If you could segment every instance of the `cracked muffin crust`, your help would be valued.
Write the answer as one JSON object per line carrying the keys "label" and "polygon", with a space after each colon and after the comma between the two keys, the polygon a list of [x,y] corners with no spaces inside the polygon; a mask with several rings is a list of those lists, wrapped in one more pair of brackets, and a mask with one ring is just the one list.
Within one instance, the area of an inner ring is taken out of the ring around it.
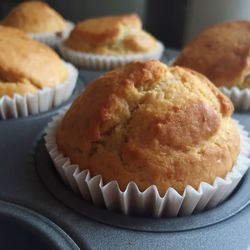
{"label": "cracked muffin crust", "polygon": [[52,87],[63,82],[68,76],[67,70],[58,55],[53,50],[46,46],[29,38],[21,31],[17,29],[3,26],[0,26],[0,51],[1,49],[0,58],[0,97],[5,95],[12,97],[16,94],[24,95],[26,93],[34,93],[45,87]]}
{"label": "cracked muffin crust", "polygon": [[231,118],[233,107],[231,101],[217,90],[209,80],[200,74],[191,70],[179,67],[169,67],[157,61],[144,62],[136,61],[109,72],[92,82],[74,102],[65,115],[57,130],[56,141],[59,149],[65,156],[70,158],[72,164],[78,164],[82,170],[89,169],[92,176],[101,175],[105,183],[116,179],[121,189],[125,190],[128,183],[133,180],[142,192],[151,185],[156,185],[160,194],[164,195],[169,186],[182,193],[188,184],[197,189],[202,181],[212,184],[217,176],[224,177],[231,169],[238,155],[240,146],[239,132]]}
{"label": "cracked muffin crust", "polygon": [[236,86],[240,88],[250,88],[250,21],[242,20],[240,21],[231,21],[212,26],[206,29],[200,33],[182,50],[180,55],[174,63],[174,65],[177,65],[190,68],[203,74],[211,80],[215,84],[218,86],[224,86],[231,87]]}
{"label": "cracked muffin crust", "polygon": [[62,16],[54,10],[47,4],[43,2],[37,1],[29,1],[21,3],[14,8],[4,19],[1,24],[4,25],[14,27],[28,33],[52,32],[63,32],[66,26],[65,22]]}
{"label": "cracked muffin crust", "polygon": [[64,43],[65,46],[76,51],[110,55],[140,53],[148,52],[153,50],[157,48],[157,43],[155,39],[151,35],[146,32],[142,30],[142,26],[140,18],[135,14],[129,14],[131,15],[112,16],[102,17],[85,20],[77,24],[66,41]]}

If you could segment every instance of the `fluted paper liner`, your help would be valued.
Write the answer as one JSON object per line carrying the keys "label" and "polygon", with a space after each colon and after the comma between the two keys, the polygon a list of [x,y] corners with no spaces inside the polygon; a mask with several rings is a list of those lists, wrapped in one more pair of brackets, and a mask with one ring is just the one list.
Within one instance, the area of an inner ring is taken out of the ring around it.
{"label": "fluted paper liner", "polygon": [[240,133],[241,142],[240,153],[235,164],[230,172],[223,178],[217,177],[212,185],[205,182],[201,182],[197,191],[188,184],[182,196],[173,188],[168,188],[164,196],[161,197],[155,185],[150,186],[144,192],[140,192],[135,182],[130,182],[125,191],[121,191],[117,182],[113,181],[104,184],[100,175],[96,176],[91,176],[89,170],[80,170],[77,164],[71,164],[70,159],[65,157],[60,153],[56,143],[55,134],[56,130],[64,115],[65,109],[50,122],[46,131],[45,141],[47,149],[54,163],[56,170],[67,185],[76,192],[80,193],[84,200],[92,201],[95,206],[104,206],[110,210],[120,211],[126,214],[137,214],[158,217],[172,217],[190,215],[195,212],[200,212],[207,208],[213,208],[223,201],[231,194],[247,170],[250,164],[250,160],[248,157],[250,154],[250,140],[247,133],[242,126],[237,123]]}
{"label": "fluted paper liner", "polygon": [[87,53],[76,51],[73,50],[63,45],[63,41],[59,46],[59,49],[63,57],[67,60],[80,67],[83,67],[91,69],[104,70],[112,69],[125,64],[134,60],[143,60],[156,59],[160,59],[163,53],[164,49],[164,45],[160,42],[158,40],[156,49],[153,50],[149,52],[124,55],[100,55],[91,53]]}
{"label": "fluted paper liner", "polygon": [[250,88],[240,89],[237,87],[228,88],[228,87],[223,86],[219,88],[221,92],[231,99],[232,103],[233,101],[234,106],[236,109],[249,110],[250,108]]}
{"label": "fluted paper liner", "polygon": [[53,107],[55,107],[61,104],[69,98],[72,94],[75,87],[78,75],[78,71],[73,65],[69,63],[64,63],[68,71],[69,75],[68,79],[52,88],[46,87],[40,90],[33,94],[32,93],[28,93],[24,95],[15,94],[13,98],[6,96],[0,97],[0,119],[4,119],[13,118],[23,117],[36,114],[47,111]]}
{"label": "fluted paper liner", "polygon": [[66,21],[66,26],[64,31],[62,32],[56,33],[58,32],[46,32],[32,33],[28,33],[28,36],[37,41],[44,43],[53,48],[57,47],[60,43],[61,41],[67,38],[74,27],[74,23],[70,22],[71,21]]}

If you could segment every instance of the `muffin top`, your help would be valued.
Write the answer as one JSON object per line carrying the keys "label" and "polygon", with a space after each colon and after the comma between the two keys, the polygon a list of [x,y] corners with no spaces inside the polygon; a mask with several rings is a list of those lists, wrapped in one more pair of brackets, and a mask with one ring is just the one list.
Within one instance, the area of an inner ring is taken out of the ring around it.
{"label": "muffin top", "polygon": [[34,93],[34,92],[45,87],[52,87],[62,82],[67,79],[68,73],[66,68],[57,54],[50,48],[43,44],[33,40],[26,36],[27,35],[18,29],[2,26],[0,26],[0,35],[1,33],[0,42],[0,96],[6,95],[12,97],[16,92],[22,95],[28,92]]}
{"label": "muffin top", "polygon": [[182,194],[187,184],[197,188],[202,180],[212,184],[217,176],[224,177],[232,167],[238,155],[240,142],[238,130],[231,118],[233,107],[231,101],[221,93],[217,89],[207,78],[194,71],[179,67],[168,67],[158,61],[135,61],[113,71],[108,72],[88,85],[84,92],[76,99],[64,117],[58,128],[56,138],[59,150],[75,164],[79,164],[81,169],[89,169],[92,176],[100,174],[105,183],[116,179],[120,187],[124,191],[129,181],[134,181],[142,192],[151,185],[156,185],[161,195],[165,194],[167,188],[172,187]]}
{"label": "muffin top", "polygon": [[250,53],[249,55],[250,47],[250,21],[245,21],[232,21],[219,24],[208,28],[199,34],[182,50],[180,55],[175,62],[174,65],[184,66],[195,70],[207,76],[212,82],[218,86],[226,86],[230,87],[237,86],[241,88],[250,87]]}
{"label": "muffin top", "polygon": [[8,26],[15,27],[25,32],[31,33],[50,32],[62,32],[65,28],[65,22],[62,16],[54,10],[47,4],[43,2],[37,1],[27,1],[29,2],[24,2],[16,6],[4,19],[1,24]]}
{"label": "muffin top", "polygon": [[151,35],[146,32],[142,30],[142,26],[140,18],[135,14],[127,14],[129,15],[114,16],[102,17],[90,19],[83,21],[78,23],[72,31],[69,37],[65,42],[65,46],[77,51],[88,52],[100,54],[124,54],[146,52],[155,49],[157,45],[156,41]]}

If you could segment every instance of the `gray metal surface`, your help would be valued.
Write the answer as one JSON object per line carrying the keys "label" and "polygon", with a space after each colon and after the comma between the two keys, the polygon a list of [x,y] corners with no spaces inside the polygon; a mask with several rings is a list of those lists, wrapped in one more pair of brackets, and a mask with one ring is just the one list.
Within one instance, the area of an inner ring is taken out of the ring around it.
{"label": "gray metal surface", "polygon": [[[19,250],[22,245],[26,250],[30,250],[37,249],[35,250],[53,249],[58,250],[62,249],[67,250],[79,250],[79,249],[72,239],[60,228],[52,222],[47,218],[40,215],[29,209],[17,205],[2,201],[0,201],[0,224],[1,249],[14,249],[19,248]],[[12,239],[8,238],[11,234]]]}
{"label": "gray metal surface", "polygon": [[[202,249],[248,249],[250,245],[250,212],[249,199],[250,187],[249,172],[236,193],[227,201],[220,206],[210,211],[197,215],[184,218],[158,220],[133,217],[128,217],[110,212],[103,209],[96,208],[89,204],[86,204],[62,184],[50,167],[51,163],[45,152],[42,157],[43,144],[39,143],[48,122],[59,109],[55,109],[49,112],[32,117],[15,120],[0,121],[0,200],[27,208],[42,218],[46,217],[47,230],[42,230],[48,235],[43,235],[36,226],[32,227],[32,233],[39,235],[41,241],[45,243],[47,239],[51,239],[51,244],[55,244],[61,237],[69,239],[66,244],[58,245],[58,249],[65,249],[68,244],[73,248],[77,246],[81,249]],[[250,132],[250,117],[248,112],[234,114],[234,117],[240,121]],[[3,237],[3,233],[6,224],[0,222],[0,242],[14,240],[14,233]],[[86,81],[94,78],[99,74],[95,72],[81,71],[81,75]],[[33,225],[34,220],[33,216],[26,215],[25,222],[20,223],[27,229],[26,225]],[[1,213],[2,206],[0,201],[0,219],[8,218],[6,210]],[[56,234],[58,238],[52,232],[54,226],[59,229]],[[37,220],[37,226],[43,228],[42,224]],[[17,249],[27,249],[20,244]],[[82,87],[79,81],[80,88],[76,91],[76,96]],[[14,209],[17,214],[22,212]],[[84,212],[78,211],[83,208]],[[39,167],[35,168],[38,162]]]}

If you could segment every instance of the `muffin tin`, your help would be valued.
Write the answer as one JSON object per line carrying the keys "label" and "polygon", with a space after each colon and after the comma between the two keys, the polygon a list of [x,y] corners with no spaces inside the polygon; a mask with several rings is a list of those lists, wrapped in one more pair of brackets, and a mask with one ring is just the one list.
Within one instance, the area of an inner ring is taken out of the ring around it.
{"label": "muffin tin", "polygon": [[[83,89],[85,84],[103,73],[88,70],[80,70],[80,76],[73,97],[62,106],[44,113],[27,118],[13,119],[0,122],[0,154],[1,158],[0,169],[0,231],[1,249],[61,249],[202,249],[247,249],[250,244],[250,239],[248,233],[250,229],[250,173],[248,172],[230,198],[219,206],[211,210],[188,217],[183,217],[168,219],[156,219],[141,217],[126,216],[118,213],[108,211],[100,207],[95,207],[81,199],[63,184],[52,166],[52,162],[45,148],[42,137],[48,121],[59,111],[61,107],[69,104],[79,93]],[[248,112],[236,112],[234,116],[250,133],[250,117]],[[166,50],[164,61],[169,60],[175,55],[174,51]]]}

